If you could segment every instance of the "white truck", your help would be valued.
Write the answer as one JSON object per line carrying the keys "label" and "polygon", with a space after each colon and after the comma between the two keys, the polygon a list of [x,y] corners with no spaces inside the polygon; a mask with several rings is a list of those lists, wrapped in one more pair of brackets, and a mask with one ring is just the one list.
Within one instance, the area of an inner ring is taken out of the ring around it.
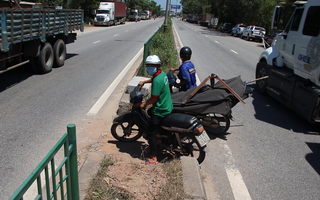
{"label": "white truck", "polygon": [[[279,34],[275,37],[271,46],[262,53],[256,66],[256,79],[268,76],[268,78],[260,80],[256,82],[256,90],[262,94],[268,94],[282,103],[289,108],[293,110],[305,119],[312,123],[316,123],[320,122],[320,34],[320,0],[307,0],[293,3],[296,7],[292,15],[283,32]],[[281,10],[281,6],[276,6],[274,11],[272,25],[273,29],[277,29],[280,20]]]}
{"label": "white truck", "polygon": [[141,12],[141,19],[144,20],[149,20],[150,15],[150,11],[149,10],[145,10]]}
{"label": "white truck", "polygon": [[94,25],[97,26],[99,25],[108,26],[120,24],[125,24],[126,20],[126,4],[121,2],[113,1],[115,2],[100,2],[99,7],[95,12]]}

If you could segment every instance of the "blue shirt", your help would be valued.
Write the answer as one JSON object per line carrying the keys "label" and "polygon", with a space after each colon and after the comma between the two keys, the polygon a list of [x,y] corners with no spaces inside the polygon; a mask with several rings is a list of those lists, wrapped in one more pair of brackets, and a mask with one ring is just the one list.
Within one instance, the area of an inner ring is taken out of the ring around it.
{"label": "blue shirt", "polygon": [[177,75],[181,82],[186,81],[189,83],[186,85],[181,86],[181,90],[184,91],[191,88],[197,87],[196,82],[196,75],[195,77],[196,71],[194,65],[191,61],[187,60],[189,61],[185,61],[179,68],[179,72]]}

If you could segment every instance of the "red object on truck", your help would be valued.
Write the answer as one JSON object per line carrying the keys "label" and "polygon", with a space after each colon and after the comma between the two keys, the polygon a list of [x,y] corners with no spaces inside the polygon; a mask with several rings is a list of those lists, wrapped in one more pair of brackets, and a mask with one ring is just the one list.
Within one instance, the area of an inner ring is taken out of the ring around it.
{"label": "red object on truck", "polygon": [[115,17],[126,17],[126,4],[122,2],[112,1],[109,2],[113,2],[115,5]]}
{"label": "red object on truck", "polygon": [[210,14],[203,14],[201,19],[200,24],[202,26],[208,26],[208,25],[210,18],[211,17],[214,15]]}

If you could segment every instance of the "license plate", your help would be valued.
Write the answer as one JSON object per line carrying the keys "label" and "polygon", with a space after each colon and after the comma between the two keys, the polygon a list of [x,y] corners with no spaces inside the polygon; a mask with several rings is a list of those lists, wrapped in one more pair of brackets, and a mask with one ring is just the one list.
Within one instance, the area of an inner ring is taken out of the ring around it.
{"label": "license plate", "polygon": [[200,135],[196,135],[196,138],[200,145],[202,147],[209,143],[210,141],[210,139],[207,133],[205,132],[207,131],[203,131]]}
{"label": "license plate", "polygon": [[97,23],[100,25],[103,23],[101,22]]}

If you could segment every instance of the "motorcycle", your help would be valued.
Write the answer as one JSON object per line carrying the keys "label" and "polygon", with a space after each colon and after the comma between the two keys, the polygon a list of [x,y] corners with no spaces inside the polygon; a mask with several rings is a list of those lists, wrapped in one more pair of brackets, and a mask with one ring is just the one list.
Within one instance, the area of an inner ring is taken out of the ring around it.
{"label": "motorcycle", "polygon": [[[203,127],[200,120],[193,116],[180,113],[171,113],[161,121],[161,130],[157,135],[157,144],[159,149],[164,153],[169,153],[176,156],[191,156],[196,158],[199,164],[204,161],[206,153],[206,147],[210,140],[210,139]],[[142,102],[143,96],[141,92],[141,87],[139,84],[130,94],[130,102],[132,104],[131,112],[120,116],[114,119],[111,129],[112,136],[116,139],[123,142],[130,142],[138,140],[141,137],[147,139],[148,128],[150,117],[145,109],[140,108],[139,104]]]}
{"label": "motorcycle", "polygon": [[[211,75],[199,86],[195,88],[192,88],[186,91],[172,92],[173,112],[178,113],[182,113],[192,115],[200,119],[205,129],[208,133],[217,134],[222,134],[226,133],[230,126],[230,119],[232,119],[231,110],[238,102],[243,100],[249,97],[253,90],[247,83],[241,80],[240,76],[225,80],[220,79],[217,75]],[[170,85],[174,85],[177,79],[171,71],[167,74],[169,81]],[[211,85],[203,84],[210,79],[211,81]],[[216,78],[220,81],[214,84],[214,78]]]}

